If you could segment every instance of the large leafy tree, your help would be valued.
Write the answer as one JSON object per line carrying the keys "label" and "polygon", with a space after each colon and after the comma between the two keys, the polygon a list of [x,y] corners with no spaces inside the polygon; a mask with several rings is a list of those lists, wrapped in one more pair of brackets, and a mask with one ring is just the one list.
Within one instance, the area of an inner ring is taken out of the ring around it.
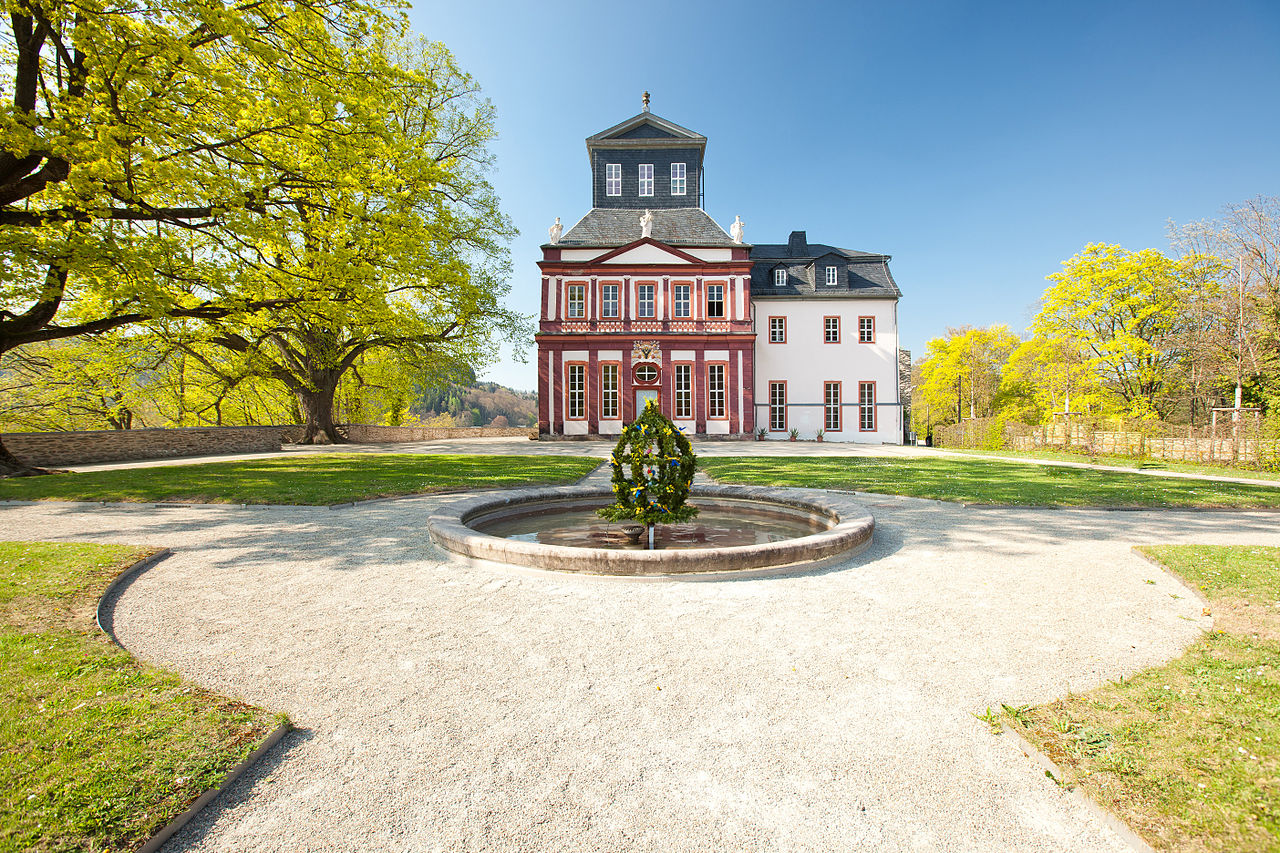
{"label": "large leafy tree", "polygon": [[[105,331],[159,317],[213,319],[253,315],[287,305],[289,297],[261,289],[259,280],[243,274],[245,261],[260,261],[283,239],[271,214],[304,206],[315,182],[358,181],[362,172],[315,169],[302,184],[279,167],[282,158],[301,148],[376,138],[381,80],[365,62],[354,68],[346,57],[401,26],[399,21],[358,0],[257,0],[230,5],[192,0],[7,0],[0,45],[13,99],[0,108],[0,355],[16,347]],[[27,470],[0,445],[0,474]]]}
{"label": "large leafy tree", "polygon": [[1003,366],[1019,343],[1018,337],[1005,326],[997,324],[986,328],[963,327],[948,329],[946,336],[930,340],[927,344],[926,354],[918,369],[918,384],[915,390],[917,412],[924,405],[933,424],[957,422],[965,418],[983,417],[992,415],[1000,386]]}
{"label": "large leafy tree", "polygon": [[1222,265],[1216,258],[1193,253],[1175,259],[1151,248],[1132,253],[1116,245],[1090,244],[1079,254],[1063,263],[1063,270],[1048,277],[1053,284],[1046,291],[1033,325],[1036,337],[1062,341],[1062,345],[1083,354],[1103,386],[1132,416],[1166,416],[1175,408],[1184,390],[1188,356],[1187,339],[1196,322],[1195,305],[1208,293],[1215,292]]}
{"label": "large leafy tree", "polygon": [[[309,190],[296,207],[269,214],[282,238],[248,268],[258,291],[283,304],[278,310],[256,317],[231,316],[214,324],[207,340],[245,357],[252,369],[283,384],[297,397],[306,425],[303,442],[343,441],[334,422],[334,395],[347,372],[372,353],[393,357],[429,374],[454,364],[481,365],[491,357],[494,337],[523,335],[527,321],[502,307],[509,267],[505,244],[514,232],[486,178],[494,126],[492,108],[442,45],[424,41],[406,43],[385,41],[377,56],[353,55],[349,61],[378,67],[383,54],[394,60],[395,73],[386,77],[380,98],[379,132],[363,142],[317,138],[280,157],[280,169]],[[335,168],[362,176],[359,181],[311,181],[312,172],[328,173]]]}

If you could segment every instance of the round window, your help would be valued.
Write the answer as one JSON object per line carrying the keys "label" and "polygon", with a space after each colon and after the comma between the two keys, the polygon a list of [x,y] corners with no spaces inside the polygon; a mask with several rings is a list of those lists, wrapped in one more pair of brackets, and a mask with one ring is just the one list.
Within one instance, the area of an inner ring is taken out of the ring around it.
{"label": "round window", "polygon": [[633,373],[635,380],[638,384],[651,384],[657,381],[659,370],[655,364],[646,362],[636,365]]}

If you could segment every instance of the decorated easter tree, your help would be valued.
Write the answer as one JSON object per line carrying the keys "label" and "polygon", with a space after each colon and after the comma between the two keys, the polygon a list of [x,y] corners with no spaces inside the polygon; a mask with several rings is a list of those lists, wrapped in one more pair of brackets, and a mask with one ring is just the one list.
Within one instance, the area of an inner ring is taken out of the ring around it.
{"label": "decorated easter tree", "polygon": [[696,466],[696,459],[688,439],[660,410],[656,401],[649,401],[636,421],[626,426],[612,454],[612,487],[616,502],[597,511],[598,515],[609,520],[643,525],[646,529],[649,548],[653,548],[654,525],[676,523],[693,519],[699,508],[686,504]]}

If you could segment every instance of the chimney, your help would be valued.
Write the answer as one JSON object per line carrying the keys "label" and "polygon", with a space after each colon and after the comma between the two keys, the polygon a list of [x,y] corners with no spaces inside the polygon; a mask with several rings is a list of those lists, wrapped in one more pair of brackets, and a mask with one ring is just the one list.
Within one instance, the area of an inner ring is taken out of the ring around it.
{"label": "chimney", "polygon": [[808,251],[807,236],[805,231],[792,231],[788,243],[788,257],[804,257],[808,255]]}

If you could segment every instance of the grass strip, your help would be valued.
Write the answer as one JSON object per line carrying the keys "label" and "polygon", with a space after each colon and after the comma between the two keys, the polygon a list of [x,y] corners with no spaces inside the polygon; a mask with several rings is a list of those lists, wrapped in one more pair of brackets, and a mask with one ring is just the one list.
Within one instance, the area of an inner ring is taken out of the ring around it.
{"label": "grass strip", "polygon": [[294,457],[86,472],[0,480],[0,500],[51,500],[326,505],[380,497],[436,492],[447,489],[505,488],[531,484],[574,482],[598,466],[600,460],[538,456],[379,454],[325,454]]}
{"label": "grass strip", "polygon": [[992,450],[965,448],[937,448],[941,451],[966,455],[1022,458],[1036,460],[1077,462],[1140,470],[1165,471],[1223,477],[1234,477],[1247,479],[1280,481],[1280,471],[1263,469],[1238,468],[1223,464],[1178,462],[1159,459],[1105,454],[1092,455],[1064,450],[1042,450],[1032,451]]}
{"label": "grass strip", "polygon": [[976,504],[1062,506],[1165,507],[1280,507],[1280,483],[1276,487],[1173,478],[971,458],[821,457],[700,457],[699,467],[719,482],[755,485],[812,487],[884,493]]}
{"label": "grass strip", "polygon": [[1205,592],[1214,616],[1215,629],[1188,649],[1179,660],[1038,708],[1006,708],[1003,716],[1063,769],[1069,784],[1077,784],[1160,850],[1245,852],[1280,850],[1280,548],[1233,546],[1170,546],[1139,549]]}
{"label": "grass strip", "polygon": [[64,543],[0,542],[0,780],[0,850],[66,851],[135,849],[215,784],[262,741],[277,722],[265,711],[183,682],[176,674],[138,663],[97,629],[94,619],[97,601],[119,572],[155,551],[128,546]]}

